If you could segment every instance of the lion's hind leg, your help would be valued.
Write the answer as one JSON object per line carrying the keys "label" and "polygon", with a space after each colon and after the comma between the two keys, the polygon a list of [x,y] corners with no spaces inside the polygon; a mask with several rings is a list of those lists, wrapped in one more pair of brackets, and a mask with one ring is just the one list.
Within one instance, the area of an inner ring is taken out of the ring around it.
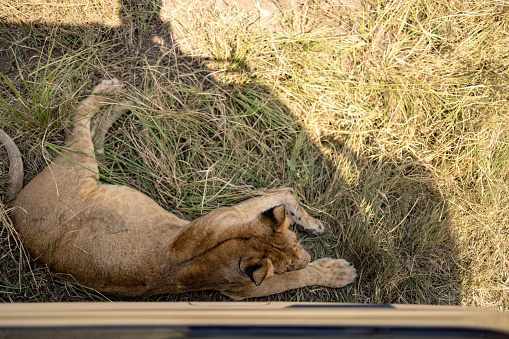
{"label": "lion's hind leg", "polygon": [[108,98],[103,95],[118,92],[122,87],[122,83],[116,79],[104,80],[93,88],[92,94],[81,102],[71,117],[72,126],[70,134],[66,137],[65,144],[66,148],[62,153],[63,157],[59,157],[55,160],[66,166],[71,165],[78,176],[82,178],[81,185],[87,183],[87,187],[92,189],[97,186],[99,181],[98,166],[95,158],[93,141],[91,136],[90,123],[91,119],[100,107],[108,103]]}
{"label": "lion's hind leg", "polygon": [[101,94],[117,93],[122,87],[122,83],[116,79],[104,80],[93,88],[91,95],[81,102],[71,118],[72,127],[70,136],[66,140],[65,145],[86,153],[93,153],[94,151],[91,135],[90,126],[90,121],[99,108],[108,103],[108,98]]}

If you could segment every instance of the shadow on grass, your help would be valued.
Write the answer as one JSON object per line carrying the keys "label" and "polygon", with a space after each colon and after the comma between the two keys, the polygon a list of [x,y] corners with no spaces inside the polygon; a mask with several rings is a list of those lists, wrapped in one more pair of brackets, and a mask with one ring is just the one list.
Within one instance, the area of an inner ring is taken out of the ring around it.
{"label": "shadow on grass", "polygon": [[[249,67],[241,60],[224,60],[239,66],[228,72],[239,73],[250,80],[240,83],[222,83],[212,76],[217,70],[210,67],[214,60],[186,55],[172,39],[170,24],[161,21],[157,1],[123,1],[121,5],[122,26],[82,25],[0,24],[0,71],[11,78],[17,77],[20,69],[27,74],[35,72],[42,64],[51,70],[53,60],[69,60],[68,68],[58,71],[76,92],[86,82],[85,94],[106,75],[117,77],[143,92],[150,89],[153,95],[165,96],[164,90],[152,91],[160,76],[184,89],[183,99],[169,97],[173,112],[191,112],[192,123],[202,125],[203,141],[185,128],[186,115],[177,115],[170,121],[164,119],[152,129],[179,135],[172,137],[180,152],[172,161],[198,167],[204,170],[181,169],[178,176],[188,183],[186,194],[175,188],[176,182],[162,180],[141,171],[144,160],[124,145],[133,142],[132,135],[117,132],[122,124],[129,129],[142,129],[136,119],[144,114],[133,114],[118,122],[107,145],[117,155],[104,159],[102,171],[106,180],[121,177],[122,181],[145,192],[169,210],[176,209],[180,217],[195,218],[202,212],[220,205],[232,204],[248,197],[250,188],[262,189],[283,186],[293,187],[304,202],[320,211],[319,217],[329,228],[320,238],[299,236],[312,257],[341,257],[353,262],[360,273],[357,281],[343,289],[308,288],[259,299],[263,300],[441,304],[460,304],[455,241],[450,231],[446,201],[429,170],[410,156],[379,157],[375,154],[358,154],[342,144],[341,139],[325,138],[317,142],[307,135],[300,121],[270,89],[250,76]],[[45,268],[23,258],[22,250],[6,229],[9,221],[4,212],[0,243],[0,299],[4,301],[70,301],[107,299],[98,294],[51,277]],[[209,159],[195,159],[197,147],[232,159],[215,175],[232,183],[231,187],[207,185],[203,172],[215,166]],[[46,165],[41,148],[32,149],[37,143],[19,138],[17,142],[25,157],[25,182],[30,180]],[[242,131],[221,135],[215,123],[196,109],[219,93],[225,99],[220,103],[206,104],[212,115],[234,130],[239,122],[256,133],[257,139],[243,139]],[[166,295],[148,298],[157,301],[207,301],[230,300],[216,292],[202,291],[177,295]],[[271,125],[260,123],[267,119],[278,125],[266,112],[277,112],[286,119],[279,130],[269,130]],[[147,142],[157,148],[160,142],[168,142],[167,137],[154,133]],[[48,139],[57,146],[63,139],[63,135],[55,132]],[[202,196],[207,188],[209,196],[220,197],[203,206]],[[19,131],[41,138],[45,131],[30,131],[24,126]],[[249,111],[253,104],[259,106],[244,116],[231,114],[237,111]],[[49,110],[55,117],[62,113],[56,105]],[[3,83],[4,96],[13,95]],[[57,101],[70,103],[63,93]],[[5,156],[0,159],[2,166],[7,164]],[[5,188],[6,174],[0,180]],[[236,152],[226,154],[231,146]],[[270,164],[259,161],[269,158]]]}

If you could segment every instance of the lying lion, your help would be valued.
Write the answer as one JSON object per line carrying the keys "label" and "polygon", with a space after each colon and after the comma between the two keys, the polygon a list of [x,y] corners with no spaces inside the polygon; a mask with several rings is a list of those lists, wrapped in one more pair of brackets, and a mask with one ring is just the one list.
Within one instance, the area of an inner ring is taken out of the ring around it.
{"label": "lying lion", "polygon": [[[13,206],[12,218],[16,229],[32,257],[47,265],[55,276],[71,281],[110,295],[123,296],[142,296],[210,289],[218,291],[234,299],[264,296],[310,285],[341,287],[352,282],[356,276],[355,268],[345,260],[325,258],[309,263],[310,257],[297,240],[295,234],[287,228],[293,224],[300,230],[312,234],[323,234],[323,225],[303,209],[288,188],[272,194],[250,199],[232,207],[217,209],[191,222],[181,219],[165,210],[147,196],[129,187],[103,184],[99,180],[98,167],[94,154],[90,123],[95,112],[108,101],[102,94],[117,92],[122,84],[114,79],[103,81],[93,89],[92,94],[81,103],[72,117],[72,130],[65,142],[66,149],[21,191],[23,169],[18,149],[10,138],[0,129],[0,142],[7,148],[11,161],[11,179],[7,195]],[[119,112],[114,110],[111,119],[95,131],[99,136],[98,150],[103,150],[104,135]]]}

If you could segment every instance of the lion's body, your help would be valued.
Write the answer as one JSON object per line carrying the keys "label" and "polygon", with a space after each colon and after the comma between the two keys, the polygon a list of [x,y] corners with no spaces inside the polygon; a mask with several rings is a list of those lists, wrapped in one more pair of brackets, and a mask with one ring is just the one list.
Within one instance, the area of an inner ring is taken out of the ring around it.
{"label": "lion's body", "polygon": [[[90,129],[90,120],[95,111],[108,100],[100,95],[92,95],[83,101],[73,118],[73,132],[66,140],[67,149],[21,191],[14,202],[12,216],[15,226],[30,254],[40,262],[48,265],[54,275],[109,294],[124,296],[144,296],[165,293],[176,293],[194,290],[213,289],[237,299],[271,294],[294,288],[317,284],[341,288],[355,279],[355,269],[342,259],[321,259],[308,266],[309,256],[296,240],[295,234],[287,229],[290,224],[297,224],[299,229],[318,234],[324,231],[321,223],[307,214],[289,190],[282,190],[273,194],[251,199],[230,208],[221,208],[191,222],[179,218],[165,210],[144,194],[124,186],[100,184]],[[114,80],[101,82],[92,93],[117,91],[121,84]]]}

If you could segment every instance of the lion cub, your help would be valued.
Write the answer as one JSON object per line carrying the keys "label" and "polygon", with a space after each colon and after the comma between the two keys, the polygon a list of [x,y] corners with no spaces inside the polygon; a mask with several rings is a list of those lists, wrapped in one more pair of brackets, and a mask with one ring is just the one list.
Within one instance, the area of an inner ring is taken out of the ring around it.
{"label": "lion cub", "polygon": [[[12,218],[20,237],[33,258],[48,266],[54,275],[107,294],[121,296],[146,296],[209,289],[216,290],[235,299],[264,296],[310,285],[341,287],[350,283],[357,277],[354,267],[345,260],[325,258],[309,263],[310,257],[287,227],[292,224],[302,231],[313,234],[321,234],[324,226],[303,209],[289,189],[284,189],[272,194],[250,199],[232,207],[217,209],[191,222],[181,219],[165,210],[145,195],[129,187],[103,184],[99,181],[98,169],[91,134],[90,121],[96,111],[109,101],[103,95],[121,90],[121,83],[114,79],[103,81],[93,89],[92,94],[81,103],[72,117],[72,133],[65,140],[66,149],[21,191],[22,167],[18,149],[7,135],[0,130],[0,140],[11,156],[11,182],[7,192],[13,207]],[[101,128],[98,149],[102,150],[105,133],[120,113],[116,112]]]}

